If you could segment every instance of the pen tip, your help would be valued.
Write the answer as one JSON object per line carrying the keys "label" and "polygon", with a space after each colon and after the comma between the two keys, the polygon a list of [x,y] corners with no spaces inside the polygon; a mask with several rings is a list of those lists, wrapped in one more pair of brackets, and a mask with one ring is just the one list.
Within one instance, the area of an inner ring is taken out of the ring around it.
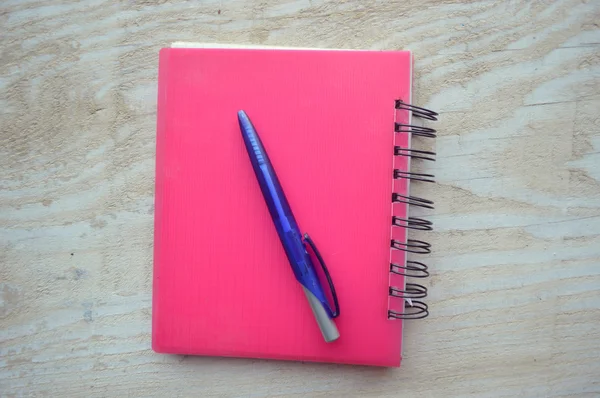
{"label": "pen tip", "polygon": [[238,113],[238,120],[240,127],[243,131],[249,131],[254,130],[254,128],[250,119],[244,110],[239,110]]}
{"label": "pen tip", "polygon": [[244,110],[239,110],[238,113],[238,121],[240,128],[243,133],[247,133],[251,131],[254,131],[254,128],[248,116]]}

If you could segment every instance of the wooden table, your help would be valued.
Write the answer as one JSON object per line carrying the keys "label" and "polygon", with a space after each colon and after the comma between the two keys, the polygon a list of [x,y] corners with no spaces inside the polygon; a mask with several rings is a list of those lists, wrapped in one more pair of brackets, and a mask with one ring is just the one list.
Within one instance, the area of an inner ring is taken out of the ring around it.
{"label": "wooden table", "polygon": [[[2,5],[0,200],[0,396],[362,396],[599,396],[600,386],[600,2],[596,1],[378,1],[323,2],[319,0],[213,1],[202,2],[86,1],[53,2],[11,1]],[[436,198],[435,232],[413,235],[433,243],[434,253],[429,259],[431,317],[406,325],[403,368],[390,369],[254,360],[166,356],[150,351],[153,201],[157,57],[159,48],[178,40],[188,41],[334,48],[411,49],[415,55],[415,103],[440,110],[438,161],[425,169],[436,173],[439,184],[414,184],[414,195]]]}

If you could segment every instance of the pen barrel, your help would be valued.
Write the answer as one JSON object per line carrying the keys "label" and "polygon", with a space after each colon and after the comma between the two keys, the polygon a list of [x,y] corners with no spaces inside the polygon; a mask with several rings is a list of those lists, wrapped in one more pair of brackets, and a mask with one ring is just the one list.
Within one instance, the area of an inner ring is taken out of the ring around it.
{"label": "pen barrel", "polygon": [[262,142],[257,132],[245,113],[240,117],[240,125],[245,146],[250,158],[251,163],[260,187],[262,193],[273,221],[277,223],[280,218],[285,218],[289,220],[296,226],[296,222],[280,182]]}

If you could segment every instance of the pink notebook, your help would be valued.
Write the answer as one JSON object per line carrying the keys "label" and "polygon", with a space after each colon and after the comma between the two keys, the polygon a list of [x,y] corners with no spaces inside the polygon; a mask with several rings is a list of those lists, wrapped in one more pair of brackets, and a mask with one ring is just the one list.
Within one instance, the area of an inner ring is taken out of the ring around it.
{"label": "pink notebook", "polygon": [[[429,156],[410,149],[411,135],[434,136],[435,131],[427,127],[411,127],[414,116],[435,119],[433,112],[411,108],[411,53],[406,51],[372,51],[232,48],[164,48],[159,57],[152,346],[157,353],[262,358],[386,366],[401,365],[403,318],[422,318],[428,311],[421,299],[427,293],[423,285],[405,282],[406,276],[427,276],[426,267],[420,262],[407,262],[406,251],[429,252],[425,242],[407,240],[407,230],[429,228],[428,221],[408,218],[408,203],[430,208],[430,202],[409,196],[408,184],[411,179],[430,179],[425,175],[407,174],[411,158]],[[295,279],[261,193],[238,127],[237,110],[246,110],[261,137],[302,231],[310,234],[324,257],[337,291],[341,313],[335,321],[341,337],[333,343],[325,343],[300,285]]]}

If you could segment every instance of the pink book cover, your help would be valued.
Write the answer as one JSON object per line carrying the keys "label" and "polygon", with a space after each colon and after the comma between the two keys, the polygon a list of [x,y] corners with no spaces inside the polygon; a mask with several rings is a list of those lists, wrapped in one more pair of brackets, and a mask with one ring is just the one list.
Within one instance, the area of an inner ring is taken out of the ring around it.
{"label": "pink book cover", "polygon": [[[394,122],[409,122],[409,112],[395,110],[395,100],[411,101],[412,53],[403,51],[214,48],[163,48],[159,55],[156,166],[152,347],[158,353],[278,359],[396,367],[401,363],[403,321],[388,318],[388,310],[404,311],[403,299],[388,297],[389,285],[404,286],[404,277],[390,273],[390,262],[405,264],[405,252],[390,249],[391,237],[406,242],[405,228],[392,228],[392,214],[406,218],[407,205],[391,201],[393,191],[408,195],[407,180],[393,180],[393,168],[408,170],[408,157],[393,157],[394,144],[410,148],[410,135],[394,133]],[[272,222],[244,146],[237,119],[237,110],[245,109],[259,133],[302,231],[309,233],[323,255],[335,285],[341,310],[335,321],[341,337],[332,343],[325,343],[302,289],[294,276]]]}

